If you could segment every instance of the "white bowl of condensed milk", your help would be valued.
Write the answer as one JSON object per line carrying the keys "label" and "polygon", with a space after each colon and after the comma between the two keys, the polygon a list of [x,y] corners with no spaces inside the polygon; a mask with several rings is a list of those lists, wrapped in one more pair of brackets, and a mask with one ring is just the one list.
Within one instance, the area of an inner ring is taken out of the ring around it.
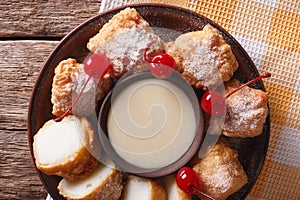
{"label": "white bowl of condensed milk", "polygon": [[160,177],[171,173],[183,166],[192,158],[199,148],[201,144],[203,136],[203,118],[198,99],[193,89],[181,75],[174,71],[171,76],[165,79],[156,78],[149,72],[144,72],[136,74],[130,73],[126,74],[117,83],[114,88],[106,97],[100,109],[98,121],[99,121],[99,134],[101,146],[105,153],[119,170],[147,177]]}

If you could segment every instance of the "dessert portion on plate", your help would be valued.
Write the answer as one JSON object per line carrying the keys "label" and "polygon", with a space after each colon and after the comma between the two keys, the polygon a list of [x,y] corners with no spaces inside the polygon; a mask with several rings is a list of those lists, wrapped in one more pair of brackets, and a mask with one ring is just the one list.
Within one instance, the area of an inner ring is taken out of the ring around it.
{"label": "dessert portion on plate", "polygon": [[96,167],[99,161],[93,157],[87,148],[93,148],[94,142],[94,132],[89,121],[83,117],[77,117],[73,115],[69,115],[59,122],[52,120],[47,121],[42,128],[38,131],[34,137],[33,147],[36,165],[38,169],[49,175],[57,175],[72,180],[77,180],[86,176],[91,173]]}
{"label": "dessert portion on plate", "polygon": [[[134,8],[126,8],[111,18],[87,44],[87,48],[93,53],[105,54],[111,62],[110,68],[98,79],[89,77],[84,70],[84,64],[77,62],[75,58],[70,58],[61,61],[55,69],[53,80],[51,101],[53,105],[52,115],[59,117],[64,114],[72,104],[75,98],[80,97],[71,112],[60,120],[50,120],[35,134],[33,146],[36,166],[40,170],[49,175],[57,175],[63,177],[58,186],[59,193],[67,199],[101,199],[106,200],[129,199],[191,199],[192,195],[180,189],[176,183],[175,173],[167,176],[154,179],[137,176],[118,171],[118,168],[111,168],[100,163],[86,150],[94,147],[95,133],[88,120],[88,116],[96,112],[96,106],[108,93],[113,87],[113,81],[117,81],[122,75],[131,70],[135,73],[149,70],[149,63],[144,57],[151,57],[159,53],[167,53],[176,60],[176,69],[190,84],[195,90],[202,91],[214,89],[223,84],[225,85],[225,94],[229,93],[241,84],[236,80],[230,80],[238,67],[238,63],[230,47],[217,29],[208,24],[201,30],[182,34],[172,42],[167,44],[154,32],[150,26]],[[203,158],[199,158],[190,166],[197,173],[201,180],[201,190],[217,200],[226,199],[245,185],[248,179],[239,160],[237,151],[223,142],[219,142],[210,149]],[[222,140],[226,140],[230,137],[253,137],[262,133],[268,110],[266,92],[246,86],[226,99],[226,112],[224,125],[220,124],[223,133]]]}
{"label": "dessert portion on plate", "polygon": [[200,177],[203,183],[202,191],[216,199],[227,199],[227,197],[237,191],[244,186],[247,182],[247,176],[243,169],[243,167],[240,163],[238,159],[238,153],[233,149],[224,143],[218,143],[212,147],[204,158],[199,160],[193,167],[193,168]]}
{"label": "dessert portion on plate", "polygon": [[126,180],[124,185],[124,189],[121,197],[120,200],[164,200],[168,199],[166,191],[162,186],[153,180],[152,179],[140,177],[132,175],[129,175]]}
{"label": "dessert portion on plate", "polygon": [[147,52],[147,56],[150,56],[165,50],[165,44],[159,36],[155,34],[149,23],[144,20],[138,12],[134,9],[127,8],[113,17],[100,29],[98,34],[97,34],[88,41],[87,48],[92,52],[105,54],[111,61],[113,65],[109,73],[113,78],[122,76],[126,71],[132,70],[138,72],[149,69],[147,61],[143,59],[145,51],[149,43],[153,42]]}
{"label": "dessert portion on plate", "polygon": [[93,172],[87,176],[79,180],[73,181],[64,177],[60,182],[57,188],[58,188],[60,194],[67,199],[119,199],[123,188],[123,184],[122,182],[123,176],[121,172],[111,168],[105,166],[99,163],[97,167]]}
{"label": "dessert portion on plate", "polygon": [[182,73],[183,77],[187,79],[191,85],[201,89],[214,89],[224,82],[229,81],[238,67],[238,63],[231,49],[230,45],[227,44],[225,40],[215,28],[208,24],[202,30],[186,33],[178,37],[175,41],[168,44],[167,53],[174,57],[177,66],[177,70]]}
{"label": "dessert portion on plate", "polygon": [[173,173],[173,174],[168,175],[160,179],[162,185],[166,190],[168,198],[168,199],[187,200],[192,200],[192,195],[189,194],[185,192],[181,189],[180,189],[176,183],[176,174]]}
{"label": "dessert portion on plate", "polygon": [[[268,112],[267,101],[268,103],[268,98],[266,92],[258,89],[252,88],[246,86],[241,89],[226,99],[226,113],[225,120],[222,132],[225,136],[232,137],[239,137],[244,138],[249,137],[253,137],[257,136],[261,134],[265,123]],[[225,83],[225,93],[228,94],[234,90],[241,86],[241,83],[235,79]]]}
{"label": "dessert portion on plate", "polygon": [[[53,105],[52,114],[56,116],[60,116],[67,111],[68,108],[77,97],[83,87],[85,82],[89,77],[84,71],[84,66],[82,63],[78,63],[76,59],[70,58],[60,62],[58,66],[55,69],[55,74],[53,79],[51,101]],[[83,93],[76,104],[73,108],[71,113],[75,114],[77,116],[88,116],[95,113],[95,107],[99,100],[103,99],[112,87],[112,81],[108,75],[101,78],[100,80],[92,78],[88,83]]]}

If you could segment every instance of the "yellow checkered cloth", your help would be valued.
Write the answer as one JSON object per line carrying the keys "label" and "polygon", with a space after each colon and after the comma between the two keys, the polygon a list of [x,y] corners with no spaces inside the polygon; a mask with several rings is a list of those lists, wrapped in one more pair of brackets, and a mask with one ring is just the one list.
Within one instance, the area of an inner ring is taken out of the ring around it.
{"label": "yellow checkered cloth", "polygon": [[238,40],[248,53],[256,65],[260,73],[267,72],[272,72],[272,77],[264,80],[269,99],[271,118],[271,135],[269,147],[265,163],[258,179],[247,200],[267,199],[270,200],[300,200],[300,50],[299,46],[300,42],[300,4],[299,0],[122,0],[102,0],[100,11],[127,4],[134,3],[162,3],[184,7],[201,14],[209,18],[219,24]]}

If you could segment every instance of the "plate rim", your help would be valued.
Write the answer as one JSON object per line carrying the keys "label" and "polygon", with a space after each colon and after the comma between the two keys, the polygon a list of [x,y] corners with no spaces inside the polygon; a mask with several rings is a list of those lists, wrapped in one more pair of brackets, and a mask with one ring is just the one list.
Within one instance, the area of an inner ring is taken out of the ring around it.
{"label": "plate rim", "polygon": [[[228,42],[228,38],[235,45],[240,52],[246,59],[250,66],[252,66],[251,70],[253,70],[255,74],[259,74],[258,70],[255,65],[253,61],[246,51],[242,46],[230,33],[217,23],[199,13],[196,12],[189,9],[173,5],[158,3],[135,3],[133,4],[125,5],[112,8],[97,14],[89,18],[78,25],[64,36],[50,53],[46,59],[43,63],[41,69],[40,69],[32,89],[29,101],[27,120],[27,134],[31,157],[33,164],[38,175],[40,180],[47,191],[53,198],[64,199],[61,195],[55,193],[51,190],[51,186],[49,184],[44,178],[44,176],[48,176],[38,169],[37,169],[33,152],[33,138],[36,133],[32,133],[31,118],[33,111],[33,107],[35,96],[38,92],[43,79],[43,75],[47,70],[48,66],[53,58],[53,55],[57,54],[60,49],[69,39],[79,31],[85,29],[83,28],[94,21],[98,21],[106,16],[113,15],[128,7],[139,9],[143,9],[150,7],[154,7],[157,9],[170,9],[175,11],[179,11],[192,16],[200,19],[206,23],[208,23],[223,33],[227,37],[226,42]],[[270,128],[271,124],[269,102],[268,105],[268,115],[267,115],[263,133],[265,132],[267,137],[266,144],[264,154],[261,159],[262,161],[259,166],[258,174],[256,174],[254,183],[250,185],[249,189],[243,194],[242,199],[246,198],[254,186],[262,170],[266,158],[269,145],[270,137]],[[262,81],[260,79],[260,90],[266,91],[265,87]]]}

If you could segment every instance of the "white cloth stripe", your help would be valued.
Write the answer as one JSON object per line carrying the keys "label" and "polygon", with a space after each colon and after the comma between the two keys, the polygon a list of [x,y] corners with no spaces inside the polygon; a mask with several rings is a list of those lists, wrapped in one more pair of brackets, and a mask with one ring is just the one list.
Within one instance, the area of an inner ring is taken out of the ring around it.
{"label": "white cloth stripe", "polygon": [[128,1],[124,0],[125,1],[121,0],[102,0],[99,11],[99,13],[104,11],[110,9],[120,6],[126,5],[127,4],[131,4]]}

